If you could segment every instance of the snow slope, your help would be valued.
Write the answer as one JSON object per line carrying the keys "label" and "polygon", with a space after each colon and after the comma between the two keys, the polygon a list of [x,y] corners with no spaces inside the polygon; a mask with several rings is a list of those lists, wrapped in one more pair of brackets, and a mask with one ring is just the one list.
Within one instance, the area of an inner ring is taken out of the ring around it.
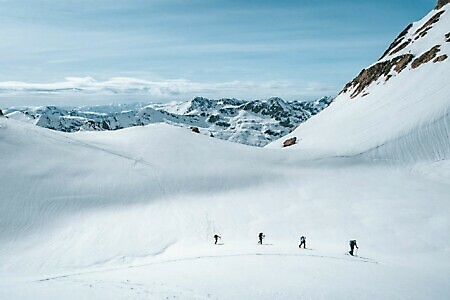
{"label": "snow slope", "polygon": [[[297,298],[298,292],[313,298],[400,298],[421,299],[425,296],[438,299],[450,292],[445,280],[450,274],[448,231],[448,198],[450,182],[446,177],[435,180],[440,168],[427,165],[416,170],[353,158],[306,160],[299,158],[296,151],[282,151],[250,147],[197,135],[185,129],[162,124],[130,128],[118,131],[67,133],[56,132],[14,120],[0,118],[0,179],[1,185],[0,220],[0,280],[2,299],[105,298],[136,299],[175,297],[196,299],[209,298],[223,299],[244,298]],[[349,238],[357,238],[363,259],[344,255]],[[299,234],[307,234],[309,250],[298,250],[297,241]],[[266,232],[268,246],[257,246],[256,238],[259,231]],[[223,236],[224,245],[212,246],[212,235],[217,232]]]}
{"label": "snow slope", "polygon": [[[279,148],[286,138],[295,136],[300,140],[292,147],[320,155],[343,156],[362,154],[371,158],[413,162],[417,160],[434,160],[449,159],[450,152],[450,59],[434,62],[437,57],[450,55],[450,46],[448,33],[450,32],[450,5],[447,4],[439,10],[433,10],[421,20],[410,25],[398,41],[408,45],[394,47],[377,62],[364,70],[354,81],[349,83],[328,109],[301,125],[288,136],[273,143],[270,147]],[[440,50],[433,59],[414,68],[416,59],[437,45],[441,46]],[[405,64],[399,63],[386,70],[383,64],[403,56]],[[436,14],[439,18],[436,23],[429,22]],[[369,83],[367,77],[375,79]],[[404,67],[399,73],[395,70]]]}

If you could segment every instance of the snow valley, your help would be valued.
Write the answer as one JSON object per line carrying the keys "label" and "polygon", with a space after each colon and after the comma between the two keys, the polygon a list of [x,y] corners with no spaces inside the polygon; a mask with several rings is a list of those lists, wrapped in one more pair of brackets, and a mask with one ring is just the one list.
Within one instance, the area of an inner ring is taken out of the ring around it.
{"label": "snow valley", "polygon": [[[410,25],[398,36],[380,60],[361,71],[330,104],[329,97],[312,103],[311,110],[274,98],[256,103],[232,99],[216,101],[199,98],[178,106],[119,108],[115,111],[103,112],[106,120],[117,112],[130,111],[128,117],[107,123],[119,130],[78,130],[87,124],[70,123],[69,130],[48,126],[35,126],[35,121],[52,120],[54,110],[3,110],[6,116],[0,116],[0,298],[5,299],[387,299],[445,299],[449,297],[450,255],[450,98],[449,69],[450,1],[439,1],[437,6],[421,20]],[[260,136],[273,127],[249,129],[237,140],[227,137],[237,134],[217,129],[218,122],[227,122],[230,127],[249,123],[264,126],[260,112],[275,107],[269,118],[279,122],[274,127],[281,132],[269,139]],[[348,256],[349,240],[357,240],[356,256]],[[77,110],[74,117],[94,120],[94,129],[101,123]],[[299,248],[299,236],[306,236],[306,249]],[[70,113],[57,113],[57,120],[69,119]],[[195,125],[203,135],[185,129]],[[285,119],[294,126],[278,127]],[[148,121],[136,125],[136,116]],[[176,121],[172,116],[195,121]],[[146,112],[151,112],[151,119],[142,118]],[[221,237],[216,245],[213,237],[217,234]],[[209,138],[211,132],[222,139]],[[259,233],[265,239],[258,244]],[[275,114],[290,111],[287,116]]]}

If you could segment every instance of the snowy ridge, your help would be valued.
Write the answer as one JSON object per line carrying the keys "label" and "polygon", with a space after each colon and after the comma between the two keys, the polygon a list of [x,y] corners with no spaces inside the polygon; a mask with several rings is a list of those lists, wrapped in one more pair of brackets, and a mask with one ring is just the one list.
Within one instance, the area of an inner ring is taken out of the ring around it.
{"label": "snowy ridge", "polygon": [[[448,57],[450,53],[450,43],[446,41],[450,25],[449,4],[438,10],[434,10],[420,21],[408,26],[407,30],[400,41],[411,40],[409,44],[397,52],[398,44],[381,60],[362,71],[358,77],[348,84],[328,109],[303,124],[287,137],[273,143],[270,147],[280,147],[285,139],[294,136],[298,138],[298,143],[291,147],[320,155],[342,156],[357,155],[370,152],[369,158],[373,155],[379,159],[390,159],[411,161],[424,159],[437,160],[449,158],[448,137],[450,133],[448,125],[448,113],[450,106],[450,85],[447,78],[450,78],[450,59],[437,60],[438,57]],[[439,44],[439,50],[431,60],[422,58],[425,53],[434,47]],[[407,57],[402,61],[397,61],[397,65],[389,66],[396,57]],[[421,28],[428,28],[425,35],[420,36]],[[432,17],[439,14],[439,19]],[[430,19],[437,20],[433,24]],[[418,63],[418,59],[422,63],[415,67]]]}
{"label": "snowy ridge", "polygon": [[255,146],[263,146],[280,137],[287,134],[300,124],[327,107],[332,101],[332,97],[326,97],[310,102],[286,102],[280,98],[272,98],[264,100],[247,101],[235,99],[227,99],[213,100],[197,97],[190,101],[173,105],[156,104],[148,105],[137,104],[133,105],[118,105],[91,107],[69,108],[49,106],[45,107],[11,108],[4,110],[8,117],[27,122],[34,123],[39,126],[65,132],[114,130],[163,122],[182,127],[200,127],[200,133],[230,141]]}

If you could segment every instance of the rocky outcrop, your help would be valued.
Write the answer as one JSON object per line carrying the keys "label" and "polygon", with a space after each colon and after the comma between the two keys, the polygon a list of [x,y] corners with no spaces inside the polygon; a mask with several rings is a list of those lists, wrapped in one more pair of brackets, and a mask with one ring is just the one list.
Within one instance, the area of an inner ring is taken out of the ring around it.
{"label": "rocky outcrop", "polygon": [[437,6],[434,8],[437,10],[441,9],[443,7],[447,4],[450,3],[450,0],[438,0]]}
{"label": "rocky outcrop", "polygon": [[341,93],[345,93],[353,89],[353,93],[349,97],[354,98],[360,94],[371,84],[379,79],[380,77],[385,76],[386,80],[390,79],[389,73],[394,69],[398,73],[402,72],[406,67],[410,63],[414,57],[412,54],[405,54],[396,57],[390,60],[383,61],[376,64],[366,69],[363,69],[357,77],[347,84],[341,92]]}
{"label": "rocky outcrop", "polygon": [[446,42],[450,42],[450,32],[445,35]]}
{"label": "rocky outcrop", "polygon": [[4,115],[1,109],[0,110],[0,117],[3,117]]}
{"label": "rocky outcrop", "polygon": [[441,62],[447,59],[449,57],[445,54],[440,56],[439,56],[434,59],[433,61],[434,63]]}
{"label": "rocky outcrop", "polygon": [[198,127],[191,127],[191,131],[195,133],[200,133],[200,131]]}
{"label": "rocky outcrop", "polygon": [[[380,59],[380,60],[382,59],[389,54],[390,55],[399,51],[391,51],[393,50],[402,43],[402,42],[412,26],[414,25],[411,23],[403,30],[391,44],[386,51],[385,51]],[[406,47],[405,45],[403,48]]]}
{"label": "rocky outcrop", "polygon": [[401,44],[399,46],[389,53],[389,55],[391,55],[395,54],[399,52],[405,48],[411,43],[412,39],[409,39],[407,40]]}
{"label": "rocky outcrop", "polygon": [[435,46],[426,52],[424,53],[413,61],[412,65],[411,65],[414,70],[423,64],[428,62],[434,59],[439,51],[440,51],[440,45],[435,45]]}
{"label": "rocky outcrop", "polygon": [[416,31],[414,34],[415,34],[415,40],[420,39],[418,38],[424,37],[433,26],[434,23],[438,22],[441,16],[445,11],[441,11],[437,13],[432,17],[422,26],[418,29]]}
{"label": "rocky outcrop", "polygon": [[284,141],[283,143],[283,147],[286,147],[291,146],[295,144],[296,144],[297,138],[298,137],[293,137],[291,138],[290,138]]}
{"label": "rocky outcrop", "polygon": [[398,73],[399,73],[404,70],[414,57],[412,54],[404,54],[406,55],[402,55],[395,58],[391,61],[394,67],[394,70]]}

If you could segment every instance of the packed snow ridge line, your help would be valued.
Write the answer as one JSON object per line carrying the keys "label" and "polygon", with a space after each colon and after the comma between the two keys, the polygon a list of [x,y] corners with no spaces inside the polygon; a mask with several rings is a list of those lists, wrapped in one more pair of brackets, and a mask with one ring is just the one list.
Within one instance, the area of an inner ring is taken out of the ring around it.
{"label": "packed snow ridge line", "polygon": [[189,101],[177,104],[155,104],[145,105],[141,104],[97,106],[89,107],[57,107],[53,106],[14,108],[5,109],[5,113],[11,118],[29,122],[45,128],[66,132],[114,130],[163,122],[173,125],[190,128],[197,128],[195,132],[234,142],[261,147],[289,133],[299,125],[326,108],[332,101],[333,97],[324,97],[314,101],[298,101],[288,102],[276,97],[263,100],[253,100],[225,99],[213,100],[201,97],[197,97]]}

